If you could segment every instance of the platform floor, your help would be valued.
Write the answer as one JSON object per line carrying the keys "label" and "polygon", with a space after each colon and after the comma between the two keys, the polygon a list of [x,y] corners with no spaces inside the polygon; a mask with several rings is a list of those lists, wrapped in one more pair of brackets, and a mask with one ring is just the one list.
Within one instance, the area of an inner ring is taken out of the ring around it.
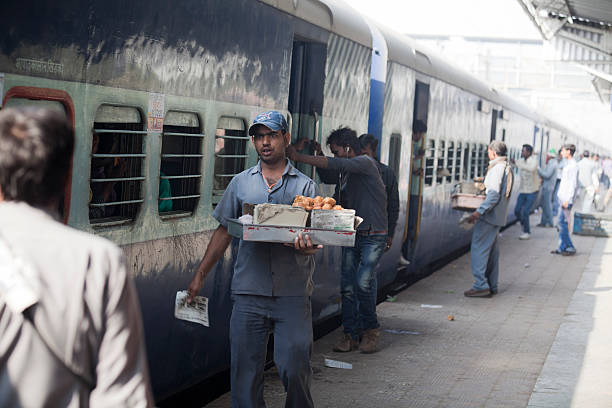
{"label": "platform floor", "polygon": [[[382,330],[379,353],[367,355],[357,352],[337,353],[330,350],[341,333],[339,329],[315,342],[312,362],[314,374],[312,392],[316,407],[338,408],[477,407],[612,407],[612,279],[612,239],[572,236],[578,252],[573,258],[549,254],[557,242],[557,230],[532,227],[532,239],[525,241],[517,240],[521,228],[516,225],[501,233],[500,292],[492,298],[465,298],[462,292],[470,287],[472,281],[468,254],[460,258],[399,294],[394,301],[381,303],[377,309]],[[285,394],[275,369],[266,371],[265,398],[269,408],[283,407]],[[208,404],[207,408],[226,408],[232,406],[229,393]],[[325,358],[351,363],[352,369],[327,368],[324,364]],[[531,217],[532,226],[538,223],[539,215]]]}

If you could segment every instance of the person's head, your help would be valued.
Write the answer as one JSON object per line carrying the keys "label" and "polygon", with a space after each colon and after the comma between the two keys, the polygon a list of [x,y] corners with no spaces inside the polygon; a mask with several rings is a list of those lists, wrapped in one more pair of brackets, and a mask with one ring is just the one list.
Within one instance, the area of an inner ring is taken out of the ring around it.
{"label": "person's head", "polygon": [[522,147],[521,156],[522,157],[526,159],[530,157],[531,156],[533,152],[533,148],[532,146],[528,144],[524,144]]}
{"label": "person's head", "polygon": [[361,147],[355,131],[347,127],[341,127],[331,132],[327,139],[327,145],[329,145],[331,151],[335,157],[344,158],[351,158],[361,154]]}
{"label": "person's head", "polygon": [[488,152],[489,160],[494,160],[495,158],[502,157],[506,157],[507,155],[507,147],[505,143],[501,141],[495,140],[493,141],[492,141],[488,147]]}
{"label": "person's head", "polygon": [[590,156],[590,152],[588,150],[584,150],[582,154],[582,157],[587,158],[591,157]]}
{"label": "person's head", "polygon": [[360,145],[363,153],[377,160],[377,154],[376,154],[378,146],[378,139],[374,136],[370,134],[362,134],[359,138]]}
{"label": "person's head", "polygon": [[415,120],[413,124],[413,129],[412,137],[413,141],[417,141],[421,140],[423,136],[427,131],[427,126],[423,120]]}
{"label": "person's head", "polygon": [[600,158],[598,154],[596,153],[595,152],[592,156],[592,159],[595,161],[599,161],[599,157]]}
{"label": "person's head", "polygon": [[262,162],[269,165],[273,165],[285,160],[286,156],[286,148],[289,146],[291,137],[288,128],[287,123],[283,115],[277,111],[269,111],[260,114],[255,118],[248,132],[251,137],[252,142]]}
{"label": "person's head", "polygon": [[552,148],[548,150],[546,156],[546,162],[548,163],[549,160],[556,159],[557,155],[557,151],[553,148]]}
{"label": "person's head", "polygon": [[55,207],[63,195],[70,171],[74,146],[74,132],[71,124],[64,114],[54,110],[35,108],[8,108],[0,111],[0,199],[7,201],[23,201],[33,206],[51,209]]}
{"label": "person's head", "polygon": [[566,159],[571,159],[574,155],[576,150],[576,146],[573,144],[564,144],[561,150],[561,156]]}

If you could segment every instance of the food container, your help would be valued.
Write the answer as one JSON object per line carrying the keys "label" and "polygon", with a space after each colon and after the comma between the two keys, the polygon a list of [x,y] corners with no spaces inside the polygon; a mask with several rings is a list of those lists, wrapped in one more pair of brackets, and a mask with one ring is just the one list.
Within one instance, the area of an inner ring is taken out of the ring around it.
{"label": "food container", "polygon": [[451,198],[451,208],[462,211],[475,211],[485,199],[485,192],[483,183],[465,182],[455,184]]}
{"label": "food container", "polygon": [[305,227],[309,215],[307,211],[300,207],[294,207],[290,205],[274,204],[267,204],[259,204],[254,206],[254,219],[253,224],[262,225],[293,226]]}
{"label": "food container", "polygon": [[475,211],[485,199],[485,196],[481,195],[469,194],[458,193],[451,196],[451,208],[462,211]]}
{"label": "food container", "polygon": [[336,210],[328,210],[318,209],[311,211],[311,218],[310,225],[314,228],[321,228],[335,230],[345,230],[350,231],[355,229],[355,210],[350,209]]}
{"label": "food container", "polygon": [[243,224],[237,219],[228,219],[228,233],[234,237],[248,241],[268,242],[279,243],[293,243],[299,233],[308,234],[311,240],[314,245],[342,246],[346,246],[350,247],[354,246],[356,230],[337,230],[325,228],[294,227],[267,225]]}

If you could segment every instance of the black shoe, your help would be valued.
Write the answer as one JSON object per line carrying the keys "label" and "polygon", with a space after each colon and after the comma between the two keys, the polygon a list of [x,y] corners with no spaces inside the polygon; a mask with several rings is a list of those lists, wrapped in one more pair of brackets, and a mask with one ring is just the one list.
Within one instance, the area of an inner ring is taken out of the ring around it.
{"label": "black shoe", "polygon": [[490,294],[492,295],[496,295],[498,292],[498,290],[496,289],[490,289]]}
{"label": "black shoe", "polygon": [[557,249],[550,251],[551,254],[562,255],[563,253],[564,252]]}

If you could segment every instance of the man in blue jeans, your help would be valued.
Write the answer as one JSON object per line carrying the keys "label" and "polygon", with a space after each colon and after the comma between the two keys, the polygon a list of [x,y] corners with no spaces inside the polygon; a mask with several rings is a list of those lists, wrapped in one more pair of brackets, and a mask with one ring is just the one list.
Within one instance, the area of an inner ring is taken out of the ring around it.
{"label": "man in blue jeans", "polygon": [[376,311],[377,282],[375,269],[386,247],[388,225],[386,191],[375,160],[361,152],[361,147],[355,131],[345,127],[333,131],[327,139],[327,143],[335,157],[300,155],[292,145],[287,151],[290,159],[317,167],[322,181],[336,184],[336,201],[345,208],[355,209],[357,215],[365,220],[358,226],[355,247],[343,247],[341,279],[343,337],[334,347],[334,351],[347,352],[359,348],[360,352],[369,353],[375,352],[380,332]]}
{"label": "man in blue jeans", "polygon": [[522,225],[523,232],[518,238],[522,240],[530,239],[530,231],[529,216],[538,194],[540,186],[540,180],[537,171],[538,165],[536,159],[533,155],[533,150],[532,145],[524,144],[522,148],[521,157],[518,161],[511,160],[511,163],[515,165],[519,170],[520,181],[519,194],[515,208],[515,215]]}
{"label": "man in blue jeans", "polygon": [[578,166],[573,157],[576,149],[575,145],[571,144],[567,144],[562,147],[561,153],[562,157],[567,160],[563,169],[562,176],[557,195],[561,205],[558,223],[559,229],[559,244],[557,248],[550,253],[567,256],[571,256],[575,254],[576,250],[570,238],[568,223],[576,194],[578,179]]}

